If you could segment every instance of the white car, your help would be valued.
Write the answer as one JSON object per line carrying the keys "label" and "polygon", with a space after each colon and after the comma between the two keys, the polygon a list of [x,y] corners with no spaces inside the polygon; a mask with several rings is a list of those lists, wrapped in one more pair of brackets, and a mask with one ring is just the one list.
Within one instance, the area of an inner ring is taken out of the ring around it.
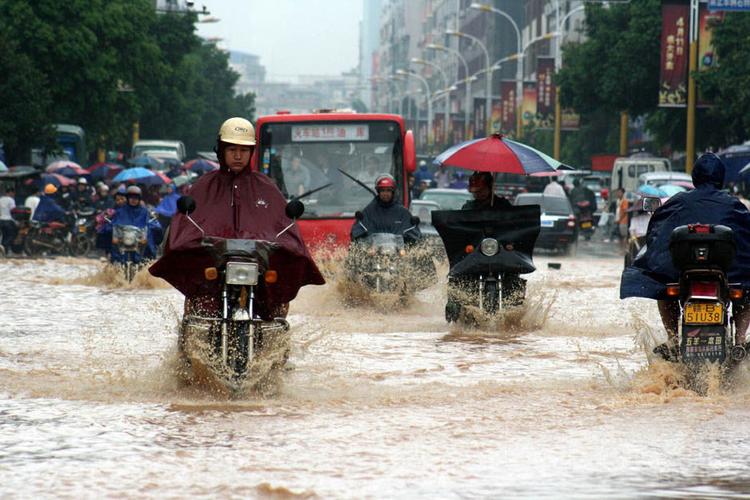
{"label": "white car", "polygon": [[692,184],[692,175],[682,172],[677,172],[663,171],[661,172],[652,172],[641,174],[638,179],[638,185],[647,185],[656,187],[664,184],[687,183]]}

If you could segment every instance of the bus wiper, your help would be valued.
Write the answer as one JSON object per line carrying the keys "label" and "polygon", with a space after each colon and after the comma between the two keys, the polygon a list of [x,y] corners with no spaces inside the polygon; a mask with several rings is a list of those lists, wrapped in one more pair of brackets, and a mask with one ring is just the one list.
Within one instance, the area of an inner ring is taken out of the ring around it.
{"label": "bus wiper", "polygon": [[314,189],[306,192],[298,196],[292,197],[291,200],[298,200],[300,199],[308,196],[324,189],[332,185],[334,183],[329,183]]}
{"label": "bus wiper", "polygon": [[349,178],[364,188],[368,191],[372,193],[373,196],[377,196],[377,193],[371,188],[362,182],[339,168],[336,170],[338,170],[347,177]]}

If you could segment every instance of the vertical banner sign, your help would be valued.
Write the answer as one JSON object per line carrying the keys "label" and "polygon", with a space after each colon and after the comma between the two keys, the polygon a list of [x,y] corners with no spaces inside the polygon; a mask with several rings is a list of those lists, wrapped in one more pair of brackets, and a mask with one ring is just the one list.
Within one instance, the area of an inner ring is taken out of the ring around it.
{"label": "vertical banner sign", "polygon": [[553,77],[555,70],[555,62],[554,57],[538,57],[537,62],[537,108],[536,113],[537,127],[541,129],[553,129],[555,116],[555,94],[556,90],[553,84]]}
{"label": "vertical banner sign", "polygon": [[461,117],[457,117],[452,119],[452,127],[451,144],[457,144],[465,140],[468,140],[468,137],[464,138],[464,125],[463,114]]}
{"label": "vertical banner sign", "polygon": [[486,124],[485,123],[485,98],[474,98],[474,104],[473,137],[476,138],[485,137]]}
{"label": "vertical banner sign", "polygon": [[492,99],[491,118],[491,133],[495,134],[502,133],[502,103],[501,99]]}
{"label": "vertical banner sign", "polygon": [[517,102],[516,95],[516,85],[515,81],[502,81],[500,89],[501,103],[501,131],[505,134],[515,134],[516,128],[516,106]]}
{"label": "vertical banner sign", "polygon": [[533,126],[535,123],[537,108],[537,90],[535,81],[528,81],[523,84],[522,116],[522,122],[524,127]]}
{"label": "vertical banner sign", "polygon": [[441,112],[440,114],[434,116],[432,126],[433,124],[433,140],[436,145],[443,145],[443,128],[444,116]]}
{"label": "vertical banner sign", "polygon": [[689,5],[684,2],[665,1],[662,5],[662,24],[660,70],[659,107],[685,107],[687,100],[687,85],[689,45],[688,41],[689,23]]}
{"label": "vertical banner sign", "polygon": [[426,120],[418,120],[418,133],[419,143],[425,146],[429,145],[428,144],[428,129]]}

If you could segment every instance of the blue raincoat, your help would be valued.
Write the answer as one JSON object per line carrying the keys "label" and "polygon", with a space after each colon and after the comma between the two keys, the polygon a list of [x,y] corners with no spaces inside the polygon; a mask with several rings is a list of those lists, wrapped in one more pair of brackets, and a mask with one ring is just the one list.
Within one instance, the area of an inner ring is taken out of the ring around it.
{"label": "blue raincoat", "polygon": [[[156,258],[157,247],[163,237],[161,226],[157,220],[150,220],[150,215],[147,209],[141,206],[131,206],[127,204],[116,210],[112,222],[102,229],[102,233],[109,233],[111,241],[112,226],[119,225],[130,225],[141,228],[147,227],[147,243],[144,251],[144,255],[134,255],[133,262],[139,263],[143,258],[150,259]],[[127,260],[127,256],[120,253],[116,247],[112,245],[110,256],[111,262],[125,263]]]}
{"label": "blue raincoat", "polygon": [[65,214],[65,210],[59,206],[52,196],[44,195],[40,197],[39,203],[34,213],[33,220],[41,222],[63,221]]}
{"label": "blue raincoat", "polygon": [[750,290],[750,213],[738,199],[720,190],[724,180],[725,168],[721,160],[714,154],[708,153],[700,157],[695,164],[692,174],[695,190],[676,194],[661,207],[655,211],[649,222],[645,252],[634,261],[632,266],[625,268],[622,274],[620,292],[620,298],[639,297],[654,299],[666,299],[665,284],[679,282],[679,273],[672,263],[669,247],[669,242],[672,231],[678,226],[697,223],[726,225],[733,230],[737,251],[733,266],[728,274],[729,282],[740,283],[746,288]]}
{"label": "blue raincoat", "polygon": [[177,201],[180,197],[179,193],[174,192],[163,197],[159,204],[154,209],[157,214],[167,217],[171,217],[177,212],[176,205]]}

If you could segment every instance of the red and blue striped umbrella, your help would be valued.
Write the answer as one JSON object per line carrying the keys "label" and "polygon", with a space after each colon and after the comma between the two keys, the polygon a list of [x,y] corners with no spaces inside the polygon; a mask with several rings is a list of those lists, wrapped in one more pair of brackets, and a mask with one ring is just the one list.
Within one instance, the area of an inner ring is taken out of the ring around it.
{"label": "red and blue striped umbrella", "polygon": [[506,138],[499,134],[494,134],[488,137],[466,141],[460,144],[453,146],[437,156],[433,162],[434,165],[497,173],[509,173],[534,176],[549,176],[559,174],[558,170],[572,170],[572,168],[527,145]]}

